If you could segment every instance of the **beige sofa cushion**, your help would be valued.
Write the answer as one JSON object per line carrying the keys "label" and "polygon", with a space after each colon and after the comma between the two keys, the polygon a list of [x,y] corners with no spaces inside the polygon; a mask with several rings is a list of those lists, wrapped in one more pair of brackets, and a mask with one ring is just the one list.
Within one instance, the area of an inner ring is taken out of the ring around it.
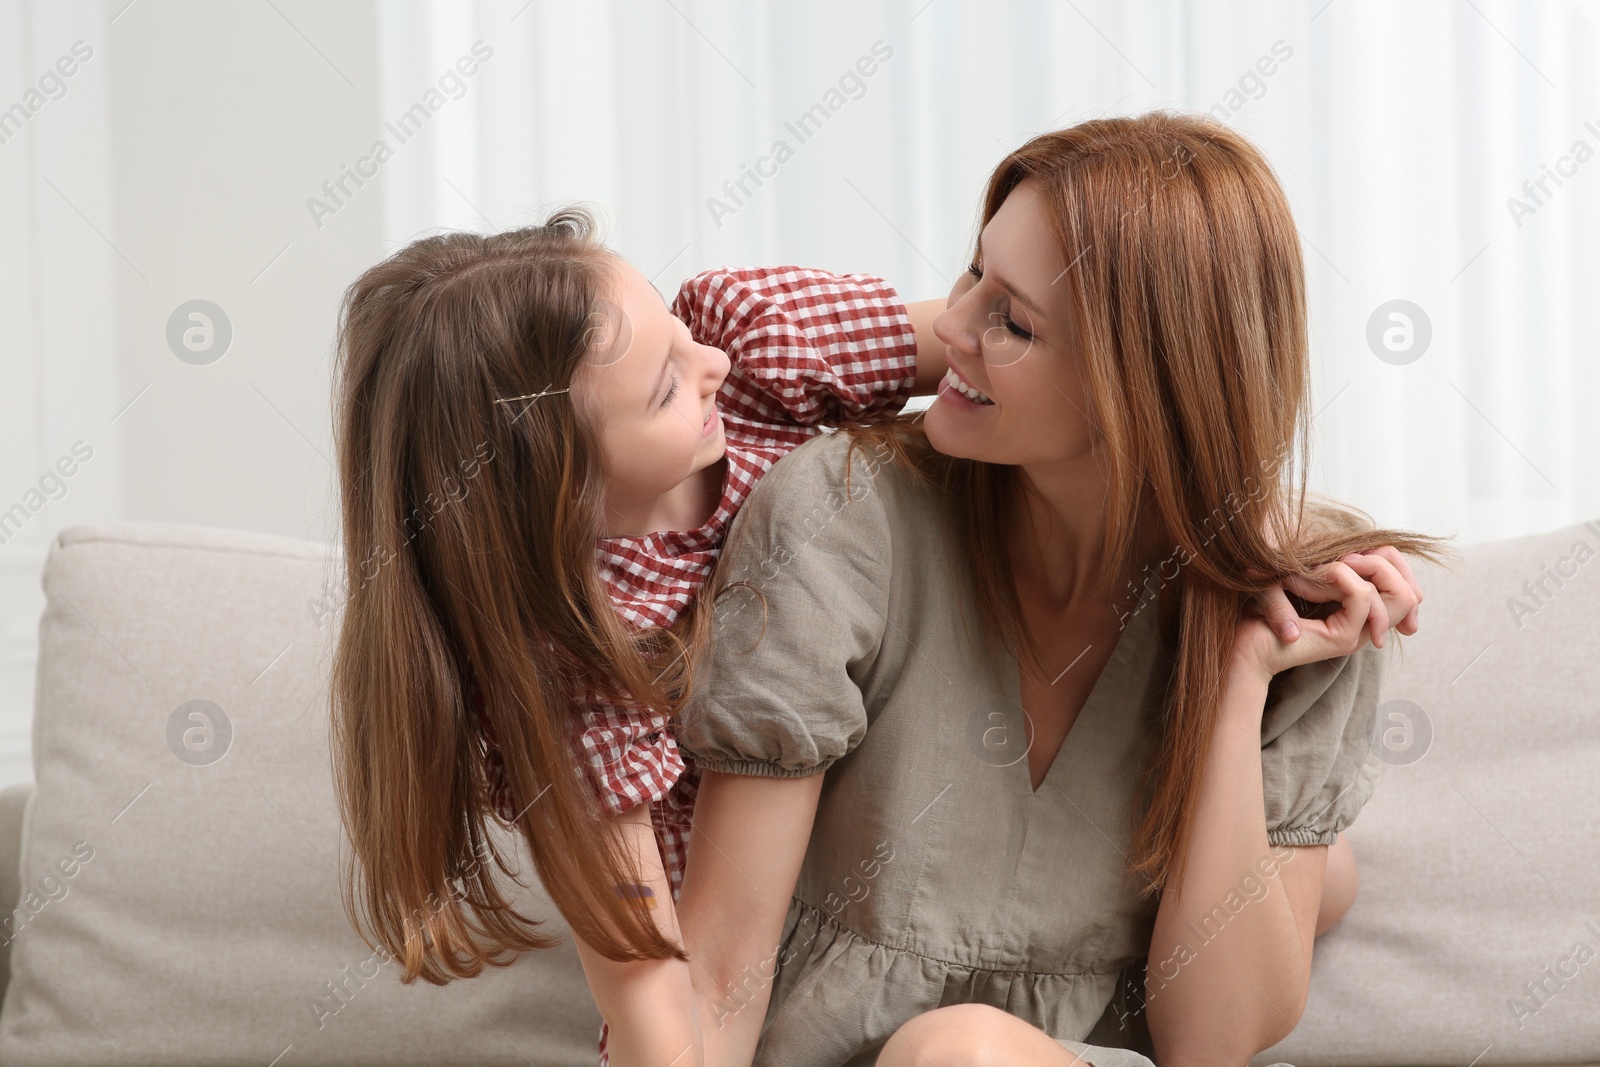
{"label": "beige sofa cushion", "polygon": [[[18,904],[19,888],[19,863],[23,822],[27,804],[33,793],[31,782],[0,790],[0,924]],[[7,928],[0,927],[0,1001],[9,975],[10,944],[13,939]]]}
{"label": "beige sofa cushion", "polygon": [[[331,863],[343,857],[327,766],[325,666],[332,630],[316,619],[329,559],[310,542],[192,527],[121,523],[65,531],[47,561],[35,742],[38,793],[29,811],[19,881],[39,907],[12,941],[12,986],[0,1015],[0,1059],[9,1064],[87,1062],[248,1063],[592,1063],[596,1017],[570,946],[446,988],[398,985],[387,966],[364,986],[349,978],[371,954],[345,925]],[[1577,527],[1519,540],[1469,546],[1457,575],[1424,567],[1423,633],[1409,640],[1384,699],[1414,702],[1434,734],[1420,760],[1391,751],[1373,797],[1349,834],[1364,871],[1360,897],[1343,923],[1318,942],[1310,1003],[1296,1033],[1253,1063],[1369,1065],[1600,1063],[1600,932],[1600,829],[1600,528]],[[224,707],[234,732],[228,755],[208,767],[183,764],[168,749],[167,724],[177,705],[199,697]],[[342,979],[352,991],[319,1028],[312,1002]],[[527,906],[560,922],[553,909],[532,893]],[[94,850],[87,862],[71,863],[80,840]]]}
{"label": "beige sofa cushion", "polygon": [[[1433,736],[1423,749],[1416,730],[1410,753],[1391,751],[1368,804],[1348,834],[1362,871],[1358,898],[1343,922],[1317,942],[1308,1007],[1294,1035],[1252,1062],[1361,1065],[1569,1063],[1600,1062],[1600,606],[1600,522],[1520,539],[1466,546],[1458,574],[1423,568],[1422,631],[1403,641],[1404,653],[1383,699],[1413,703]],[[1384,717],[1407,706],[1385,703],[1378,724],[1403,749],[1404,723]]]}
{"label": "beige sofa cushion", "polygon": [[[34,744],[37,787],[28,816],[19,873],[23,903],[35,908],[12,942],[11,981],[0,1017],[0,1059],[13,1067],[51,1063],[593,1064],[599,1022],[571,944],[448,986],[402,985],[348,927],[334,867],[349,854],[338,821],[328,762],[326,668],[337,617],[317,617],[330,557],[311,542],[224,530],[152,524],[78,526],[61,533],[46,560]],[[197,699],[220,706],[233,734],[224,756],[204,766],[182,761],[169,741],[179,707]],[[519,902],[564,931],[559,915],[532,889]]]}

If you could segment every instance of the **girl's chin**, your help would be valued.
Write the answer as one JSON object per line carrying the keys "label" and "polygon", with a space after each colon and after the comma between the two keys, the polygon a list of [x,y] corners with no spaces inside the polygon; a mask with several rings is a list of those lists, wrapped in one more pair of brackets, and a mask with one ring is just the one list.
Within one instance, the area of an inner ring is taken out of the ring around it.
{"label": "girl's chin", "polygon": [[706,443],[696,454],[694,470],[699,470],[715,465],[723,460],[726,454],[726,443],[719,433],[714,441]]}

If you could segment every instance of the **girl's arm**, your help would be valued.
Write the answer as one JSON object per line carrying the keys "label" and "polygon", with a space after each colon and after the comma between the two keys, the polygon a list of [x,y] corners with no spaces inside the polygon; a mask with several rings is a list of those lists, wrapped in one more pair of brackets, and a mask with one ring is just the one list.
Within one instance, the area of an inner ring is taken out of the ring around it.
{"label": "girl's arm", "polygon": [[690,970],[698,1007],[706,1067],[750,1067],[779,965],[779,943],[794,887],[807,847],[825,774],[820,772],[802,777],[749,776],[705,771],[699,788],[678,914],[691,958]]}
{"label": "girl's arm", "polygon": [[934,333],[932,324],[935,317],[945,309],[947,301],[941,298],[907,304],[906,309],[916,335],[917,356],[913,395],[929,395],[935,393],[948,368],[947,347]]}
{"label": "girl's arm", "polygon": [[[1146,977],[1146,1013],[1157,1061],[1165,1067],[1224,1064],[1235,1067],[1283,1039],[1297,1024],[1305,1005],[1328,846],[1274,847],[1269,843],[1264,818],[1261,729],[1271,676],[1291,666],[1350,654],[1370,636],[1380,648],[1390,627],[1405,623],[1415,632],[1411,614],[1421,597],[1407,566],[1390,563],[1390,550],[1350,555],[1324,569],[1324,580],[1333,586],[1341,609],[1326,620],[1299,619],[1300,636],[1292,644],[1280,639],[1261,618],[1241,621],[1211,743],[1198,787],[1199,798],[1180,885],[1168,884],[1157,910]],[[1289,581],[1291,591],[1320,601],[1328,597],[1309,583]],[[1243,887],[1265,885],[1264,895]]]}
{"label": "girl's arm", "polygon": [[[594,1000],[608,1026],[607,1051],[612,1067],[700,1067],[705,1063],[699,1021],[692,990],[689,965],[677,959],[626,962],[607,959],[574,934],[575,944]],[[642,804],[615,818],[644,881],[645,894],[637,887],[624,887],[620,890],[636,900],[655,902],[651,913],[663,935],[682,944],[682,936],[647,805]]]}

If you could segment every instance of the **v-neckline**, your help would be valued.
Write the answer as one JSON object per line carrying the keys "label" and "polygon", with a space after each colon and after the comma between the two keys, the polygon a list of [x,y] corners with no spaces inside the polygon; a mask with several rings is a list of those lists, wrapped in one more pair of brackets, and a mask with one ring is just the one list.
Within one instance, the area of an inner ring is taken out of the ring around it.
{"label": "v-neckline", "polygon": [[[1141,603],[1118,633],[1112,651],[1040,781],[1037,789],[1033,787],[1028,755],[1032,746],[1031,737],[1024,755],[1011,765],[1019,767],[1021,787],[1031,796],[1037,796],[1049,786],[1066,758],[1075,738],[1080,735],[1086,719],[1099,712],[1106,701],[1105,694],[1110,687],[1120,682],[1127,669],[1128,659],[1143,634],[1129,639],[1137,631],[1150,625],[1145,615],[1155,616],[1158,605],[1157,598],[1152,597]],[[1022,714],[1024,723],[1032,724],[1022,703],[1021,666],[1015,654],[1007,651],[1007,697]]]}

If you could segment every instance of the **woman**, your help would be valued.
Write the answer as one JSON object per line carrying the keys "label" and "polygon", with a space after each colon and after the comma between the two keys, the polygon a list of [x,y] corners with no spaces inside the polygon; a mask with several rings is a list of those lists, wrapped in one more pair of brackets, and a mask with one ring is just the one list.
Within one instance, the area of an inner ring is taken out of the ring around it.
{"label": "woman", "polygon": [[[975,262],[933,324],[951,371],[927,414],[813,440],[779,462],[734,524],[719,568],[713,650],[677,737],[704,773],[679,912],[706,1025],[752,1044],[766,1016],[757,1064],[1070,1063],[1148,1062],[1133,1053],[1084,1045],[1127,966],[1148,954],[1145,1015],[1158,1061],[1242,1063],[1289,1032],[1304,1005],[1313,939],[1349,901],[1323,903],[1327,854],[1370,794],[1377,765],[1370,746],[1390,629],[1414,634],[1420,593],[1400,550],[1437,559],[1439,541],[1370,525],[1336,506],[1303,506],[1309,364],[1302,262],[1288,204],[1265,162],[1243,138],[1203,118],[1160,113],[1095,121],[1034,139],[1003,161],[989,182]],[[1336,606],[1300,619],[1288,595]],[[1298,434],[1300,485],[1289,474]]]}

